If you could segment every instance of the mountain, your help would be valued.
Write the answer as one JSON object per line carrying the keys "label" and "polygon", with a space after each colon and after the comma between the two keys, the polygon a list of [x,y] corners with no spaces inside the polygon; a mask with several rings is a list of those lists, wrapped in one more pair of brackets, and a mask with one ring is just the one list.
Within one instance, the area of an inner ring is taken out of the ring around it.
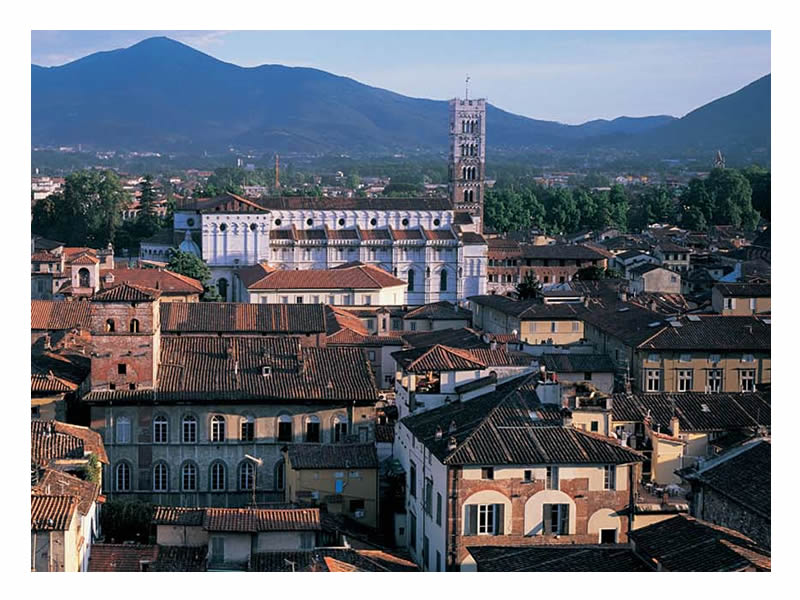
{"label": "mountain", "polygon": [[[35,146],[83,145],[87,148],[172,151],[224,151],[231,146],[244,150],[317,153],[334,152],[379,154],[415,151],[446,151],[447,144],[448,102],[411,98],[316,69],[266,65],[247,68],[224,62],[170,39],[162,37],[148,39],[128,48],[96,53],[59,67],[32,66],[32,141]],[[669,116],[596,120],[576,126],[518,116],[491,105],[487,108],[488,144],[492,150],[573,149],[612,144],[624,145],[661,131],[679,141],[682,134],[668,132],[679,121]]]}
{"label": "mountain", "polygon": [[632,144],[635,148],[652,151],[658,149],[662,152],[679,152],[710,156],[719,148],[729,156],[750,153],[761,153],[769,155],[771,139],[771,75],[766,75],[735,92],[705,105],[676,120],[642,134]]}

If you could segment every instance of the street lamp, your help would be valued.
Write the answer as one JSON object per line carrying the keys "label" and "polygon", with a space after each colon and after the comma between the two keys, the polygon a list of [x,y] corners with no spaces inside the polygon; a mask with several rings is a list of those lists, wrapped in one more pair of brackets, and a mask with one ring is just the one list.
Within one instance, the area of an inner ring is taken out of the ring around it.
{"label": "street lamp", "polygon": [[[252,480],[252,502],[254,509],[256,506],[256,471],[254,467],[254,470]],[[254,457],[248,454],[245,454],[245,458],[256,464],[258,466],[263,466],[263,460],[259,458]]]}

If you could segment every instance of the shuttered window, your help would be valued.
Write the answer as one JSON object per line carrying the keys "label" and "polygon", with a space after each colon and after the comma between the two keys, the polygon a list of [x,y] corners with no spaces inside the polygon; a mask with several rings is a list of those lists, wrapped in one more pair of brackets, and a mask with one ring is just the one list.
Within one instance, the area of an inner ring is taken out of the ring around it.
{"label": "shuttered window", "polygon": [[464,535],[503,535],[504,513],[504,505],[500,504],[476,504],[466,506],[465,523],[465,530]]}

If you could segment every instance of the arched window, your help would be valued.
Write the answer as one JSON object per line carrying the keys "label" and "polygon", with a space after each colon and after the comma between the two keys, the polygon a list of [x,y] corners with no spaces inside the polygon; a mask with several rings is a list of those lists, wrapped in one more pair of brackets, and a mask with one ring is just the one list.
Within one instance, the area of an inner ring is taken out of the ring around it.
{"label": "arched window", "polygon": [[197,491],[197,468],[195,464],[190,462],[183,463],[182,472],[182,491]]}
{"label": "arched window", "polygon": [[255,470],[254,466],[250,461],[246,460],[240,464],[239,471],[239,491],[251,491],[255,486]]}
{"label": "arched window", "polygon": [[243,441],[253,441],[255,437],[255,418],[251,415],[244,415],[241,420],[241,424],[240,439]]}
{"label": "arched window", "polygon": [[225,491],[226,487],[226,475],[224,463],[217,461],[212,464],[210,468],[210,491]]}
{"label": "arched window", "polygon": [[113,319],[107,319],[105,325],[105,331],[108,332],[114,332],[115,330],[115,323]]}
{"label": "arched window", "polygon": [[131,422],[129,418],[125,417],[118,417],[116,424],[116,443],[121,444],[126,444],[131,442]]}
{"label": "arched window", "polygon": [[169,488],[168,477],[168,468],[166,463],[162,462],[157,462],[153,468],[153,492],[167,492]]}
{"label": "arched window", "polygon": [[463,199],[466,204],[469,200],[469,192],[468,190],[464,190],[464,197]]}
{"label": "arched window", "polygon": [[408,274],[408,289],[409,293],[414,291],[415,279],[415,272],[413,269],[409,269]]}
{"label": "arched window", "polygon": [[166,444],[168,441],[168,421],[166,417],[162,415],[155,417],[153,424],[153,442],[157,444]]}
{"label": "arched window", "polygon": [[337,415],[333,421],[333,432],[334,442],[344,442],[346,438],[348,430],[348,420],[346,415]]}
{"label": "arched window", "polygon": [[140,325],[138,320],[134,318],[135,319],[131,319],[129,329],[131,333],[138,333],[140,330]]}
{"label": "arched window", "polygon": [[115,489],[119,492],[126,492],[131,490],[131,477],[130,468],[128,464],[124,462],[117,464],[116,471]]}
{"label": "arched window", "polygon": [[285,475],[285,463],[283,459],[280,459],[276,464],[274,471],[274,480],[275,484],[274,486],[276,491],[281,491],[284,489]]}
{"label": "arched window", "polygon": [[224,278],[220,278],[217,282],[217,287],[220,295],[223,301],[227,301],[228,281]]}
{"label": "arched window", "polygon": [[320,426],[320,421],[318,417],[314,415],[307,418],[306,424],[305,441],[312,443],[318,443],[321,441]]}
{"label": "arched window", "polygon": [[184,415],[182,423],[182,442],[185,444],[192,444],[197,442],[197,419],[192,415]]}
{"label": "arched window", "polygon": [[443,269],[440,274],[440,291],[447,291],[447,270]]}
{"label": "arched window", "polygon": [[84,267],[79,270],[78,273],[79,283],[79,287],[84,288],[90,287],[90,273],[88,269]]}
{"label": "arched window", "polygon": [[293,437],[292,424],[292,418],[288,415],[282,415],[278,417],[278,423],[277,440],[280,442],[291,442]]}
{"label": "arched window", "polygon": [[211,425],[210,438],[212,442],[225,442],[225,418],[220,415],[214,415],[211,419]]}

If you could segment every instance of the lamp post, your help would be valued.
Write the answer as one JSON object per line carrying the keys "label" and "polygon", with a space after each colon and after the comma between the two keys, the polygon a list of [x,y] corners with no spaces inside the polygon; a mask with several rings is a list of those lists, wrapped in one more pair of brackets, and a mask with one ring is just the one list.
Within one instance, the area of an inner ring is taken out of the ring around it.
{"label": "lamp post", "polygon": [[[254,470],[252,480],[252,502],[254,509],[256,506],[256,471],[254,467]],[[263,460],[259,458],[254,457],[248,454],[245,454],[245,458],[256,464],[258,466],[263,466]]]}

